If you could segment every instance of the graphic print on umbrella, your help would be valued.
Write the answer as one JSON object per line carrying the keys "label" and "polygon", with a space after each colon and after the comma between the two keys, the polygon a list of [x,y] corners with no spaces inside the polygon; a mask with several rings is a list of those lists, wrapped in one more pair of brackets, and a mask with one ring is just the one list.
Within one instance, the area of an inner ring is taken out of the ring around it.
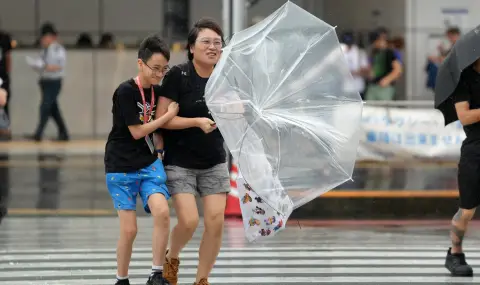
{"label": "graphic print on umbrella", "polygon": [[455,104],[451,97],[460,81],[463,71],[478,59],[480,58],[480,26],[477,27],[461,37],[455,44],[446,58],[441,65],[439,69],[436,81],[435,94],[435,108],[441,111],[445,120],[445,125],[447,125],[458,120],[457,114],[455,108]]}
{"label": "graphic print on umbrella", "polygon": [[270,237],[283,228],[293,210],[341,184],[351,179],[356,158],[362,109],[363,103],[359,94],[351,91],[348,85],[352,77],[347,65],[334,28],[291,2],[287,2],[270,16],[257,24],[234,35],[223,51],[222,56],[207,84],[205,95],[206,102],[233,157],[238,163],[240,177],[238,181],[242,212],[247,238],[251,241],[261,237]]}

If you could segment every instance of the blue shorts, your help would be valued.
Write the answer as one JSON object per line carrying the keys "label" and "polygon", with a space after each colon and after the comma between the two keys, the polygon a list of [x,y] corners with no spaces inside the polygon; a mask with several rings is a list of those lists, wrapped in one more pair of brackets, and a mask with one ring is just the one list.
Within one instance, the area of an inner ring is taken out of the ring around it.
{"label": "blue shorts", "polygon": [[151,213],[148,204],[148,199],[152,194],[159,193],[163,194],[167,200],[170,198],[170,194],[167,188],[166,183],[167,178],[162,161],[157,159],[153,164],[138,171],[127,173],[106,173],[106,184],[113,201],[115,210],[136,210],[136,206],[137,194],[140,194],[144,208],[147,213]]}

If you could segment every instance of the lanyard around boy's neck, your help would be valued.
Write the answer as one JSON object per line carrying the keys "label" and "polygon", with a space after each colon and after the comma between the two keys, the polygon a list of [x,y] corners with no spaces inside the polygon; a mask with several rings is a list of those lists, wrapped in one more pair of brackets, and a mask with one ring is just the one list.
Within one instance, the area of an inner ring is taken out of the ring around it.
{"label": "lanyard around boy's neck", "polygon": [[[154,107],[155,102],[155,98],[153,86],[151,86],[151,101],[149,111],[147,112],[146,100],[143,88],[140,82],[139,76],[138,75],[135,79],[135,81],[138,87],[142,98],[143,104],[143,113],[144,111],[143,122],[144,124],[148,123]],[[147,116],[148,113],[148,118]]]}

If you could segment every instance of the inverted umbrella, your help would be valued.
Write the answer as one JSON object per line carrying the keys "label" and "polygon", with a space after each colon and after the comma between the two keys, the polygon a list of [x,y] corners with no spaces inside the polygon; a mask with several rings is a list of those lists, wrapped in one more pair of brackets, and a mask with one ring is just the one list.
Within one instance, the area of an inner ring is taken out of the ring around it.
{"label": "inverted umbrella", "polygon": [[462,72],[473,63],[480,58],[480,26],[477,27],[459,38],[441,65],[438,72],[435,89],[435,108],[441,111],[444,117],[446,125],[458,120],[454,104],[454,102],[451,97],[457,86],[460,80]]}
{"label": "inverted umbrella", "polygon": [[272,236],[284,227],[292,211],[322,194],[351,179],[359,141],[359,128],[363,103],[359,94],[348,85],[352,79],[334,28],[291,2],[287,2],[273,14],[257,24],[234,35],[223,51],[221,58],[207,84],[205,95],[207,105],[233,157],[237,161],[241,177],[238,181],[242,212],[247,238],[252,241],[260,237]]}

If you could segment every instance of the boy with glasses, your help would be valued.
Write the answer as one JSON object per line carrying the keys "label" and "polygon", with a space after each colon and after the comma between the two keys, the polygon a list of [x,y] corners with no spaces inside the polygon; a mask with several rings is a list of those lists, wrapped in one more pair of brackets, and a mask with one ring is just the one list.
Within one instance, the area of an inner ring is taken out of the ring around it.
{"label": "boy with glasses", "polygon": [[120,236],[117,247],[117,280],[116,285],[129,285],[128,269],[131,258],[133,243],[137,233],[136,212],[136,204],[137,194],[141,197],[144,210],[152,215],[154,224],[153,228],[152,245],[153,260],[152,271],[146,285],[164,285],[169,284],[162,276],[162,272],[169,232],[169,207],[167,201],[171,196],[166,186],[166,176],[162,162],[159,158],[161,151],[160,141],[156,149],[153,140],[153,133],[176,115],[178,111],[178,103],[169,104],[167,113],[155,119],[156,105],[160,94],[159,84],[168,69],[168,62],[170,58],[169,47],[159,38],[155,36],[149,36],[142,42],[138,52],[138,75],[134,78],[121,83],[113,95],[113,126],[107,141],[105,155],[106,183],[120,220]]}

